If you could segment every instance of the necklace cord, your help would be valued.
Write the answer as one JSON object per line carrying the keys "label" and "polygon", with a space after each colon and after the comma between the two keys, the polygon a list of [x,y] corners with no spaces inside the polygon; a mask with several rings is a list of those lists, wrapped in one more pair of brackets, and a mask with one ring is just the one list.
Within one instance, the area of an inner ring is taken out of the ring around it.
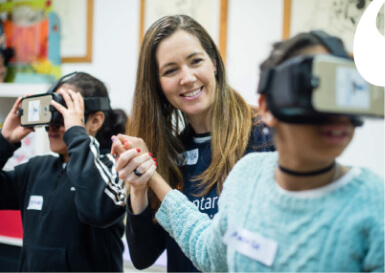
{"label": "necklace cord", "polygon": [[327,172],[331,170],[336,164],[335,160],[334,162],[330,165],[324,168],[317,170],[314,171],[300,172],[292,170],[291,170],[280,165],[279,164],[279,169],[283,172],[290,175],[297,176],[313,176],[322,174]]}

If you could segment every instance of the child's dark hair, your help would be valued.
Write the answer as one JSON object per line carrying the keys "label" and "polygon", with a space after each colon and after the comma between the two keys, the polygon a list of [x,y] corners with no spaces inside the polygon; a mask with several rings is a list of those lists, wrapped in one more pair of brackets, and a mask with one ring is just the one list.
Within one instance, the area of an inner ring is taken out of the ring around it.
{"label": "child's dark hair", "polygon": [[[270,53],[268,58],[260,65],[260,70],[261,72],[265,70],[276,66],[291,58],[301,54],[301,51],[305,48],[318,45],[323,45],[319,38],[309,32],[304,32],[298,34],[291,38],[283,41],[278,42],[273,44],[273,48]],[[340,42],[343,47],[343,43],[341,39],[337,37],[334,37]]]}
{"label": "child's dark hair", "polygon": [[[111,137],[112,135],[116,135],[120,133],[125,133],[125,127],[127,120],[127,115],[124,110],[120,109],[112,109],[107,111],[103,111],[105,115],[105,120],[102,126],[97,133],[96,138],[100,144],[100,149],[110,149],[112,144]],[[106,87],[104,83],[98,79],[86,73],[82,72],[78,72],[71,77],[63,81],[62,84],[67,84],[73,86],[75,90],[82,94],[83,97],[108,97],[108,92]]]}

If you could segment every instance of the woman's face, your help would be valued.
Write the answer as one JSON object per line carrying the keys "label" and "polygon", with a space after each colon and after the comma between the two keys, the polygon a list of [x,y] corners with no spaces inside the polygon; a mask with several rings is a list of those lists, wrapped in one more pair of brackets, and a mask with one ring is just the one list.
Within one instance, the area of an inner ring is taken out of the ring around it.
{"label": "woman's face", "polygon": [[160,84],[164,94],[171,105],[185,113],[188,119],[205,118],[211,116],[211,110],[213,106],[216,84],[215,74],[216,68],[214,62],[208,55],[201,45],[200,41],[194,36],[185,31],[179,30],[161,42],[157,50],[156,55],[159,72]]}

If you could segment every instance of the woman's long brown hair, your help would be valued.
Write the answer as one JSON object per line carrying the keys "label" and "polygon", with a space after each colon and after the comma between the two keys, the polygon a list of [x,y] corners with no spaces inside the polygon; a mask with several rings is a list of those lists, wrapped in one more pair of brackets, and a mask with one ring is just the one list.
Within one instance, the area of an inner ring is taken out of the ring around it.
{"label": "woman's long brown hair", "polygon": [[213,110],[211,138],[212,161],[208,169],[196,178],[199,182],[200,195],[204,195],[216,185],[219,193],[222,189],[224,180],[234,165],[243,155],[246,149],[251,131],[253,118],[256,114],[240,95],[227,84],[224,64],[219,52],[212,39],[201,25],[188,16],[180,15],[176,16],[167,16],[160,19],[151,26],[145,35],[142,44],[138,63],[136,83],[132,109],[127,127],[127,134],[142,138],[158,161],[158,171],[172,188],[180,188],[184,186],[182,174],[178,166],[179,154],[185,151],[181,139],[181,135],[189,123],[185,115],[179,110],[173,107],[166,99],[160,85],[156,52],[159,45],[165,38],[169,37],[178,30],[183,30],[197,37],[204,49],[216,65],[217,72],[216,77],[216,89]]}

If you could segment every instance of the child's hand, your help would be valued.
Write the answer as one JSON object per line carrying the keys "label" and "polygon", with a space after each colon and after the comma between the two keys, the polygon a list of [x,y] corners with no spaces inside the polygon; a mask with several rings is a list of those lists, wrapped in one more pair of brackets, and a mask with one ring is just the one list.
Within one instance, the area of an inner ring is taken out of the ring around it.
{"label": "child's hand", "polygon": [[22,127],[20,124],[20,118],[18,115],[18,110],[21,104],[21,97],[19,97],[14,104],[11,110],[7,116],[4,122],[3,126],[1,130],[1,133],[5,139],[9,142],[14,144],[19,142],[30,133],[34,131],[34,129],[32,128]]}
{"label": "child's hand", "polygon": [[62,115],[64,119],[64,125],[66,130],[74,126],[85,126],[84,115],[84,100],[81,94],[73,91],[69,89],[60,88],[58,92],[62,95],[67,106],[67,108],[55,101],[51,101],[51,103]]}

